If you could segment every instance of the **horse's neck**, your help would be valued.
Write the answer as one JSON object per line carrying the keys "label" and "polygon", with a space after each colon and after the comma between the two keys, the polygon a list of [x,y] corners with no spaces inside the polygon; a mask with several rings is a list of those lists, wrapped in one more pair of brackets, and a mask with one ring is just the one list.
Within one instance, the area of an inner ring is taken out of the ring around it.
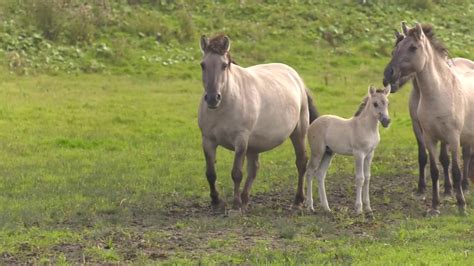
{"label": "horse's neck", "polygon": [[418,89],[421,96],[422,100],[427,101],[435,101],[444,99],[447,97],[451,97],[453,91],[452,89],[456,87],[456,78],[450,70],[448,65],[445,63],[443,58],[436,54],[432,54],[431,58],[429,58],[422,71],[417,73],[413,82],[417,84],[413,89]]}
{"label": "horse's neck", "polygon": [[231,112],[245,108],[246,101],[241,100],[250,92],[246,91],[249,89],[247,85],[249,80],[248,75],[245,69],[237,65],[232,64],[229,70],[228,77],[225,85],[222,92],[223,101],[226,101],[226,109]]}
{"label": "horse's neck", "polygon": [[369,102],[367,105],[361,113],[357,116],[353,118],[355,122],[363,126],[360,128],[362,128],[366,129],[370,131],[377,131],[378,129],[378,119],[370,113],[370,109]]}

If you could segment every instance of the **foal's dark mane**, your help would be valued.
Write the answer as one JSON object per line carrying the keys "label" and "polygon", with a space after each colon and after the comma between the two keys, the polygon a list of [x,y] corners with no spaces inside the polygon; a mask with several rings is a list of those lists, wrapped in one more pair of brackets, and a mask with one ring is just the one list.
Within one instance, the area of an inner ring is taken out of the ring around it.
{"label": "foal's dark mane", "polygon": [[[362,113],[366,106],[369,98],[367,95],[362,101],[362,102],[358,108],[355,114],[354,113],[354,117],[356,117],[360,115]],[[384,93],[384,89],[378,89],[377,88],[376,93]]]}
{"label": "foal's dark mane", "polygon": [[225,43],[225,39],[226,35],[224,34],[219,34],[219,35],[212,37],[209,41],[209,45],[206,47],[205,52],[209,52],[214,53],[220,55],[227,55],[228,58],[231,63],[239,65],[232,59],[230,52],[226,51],[224,41]]}

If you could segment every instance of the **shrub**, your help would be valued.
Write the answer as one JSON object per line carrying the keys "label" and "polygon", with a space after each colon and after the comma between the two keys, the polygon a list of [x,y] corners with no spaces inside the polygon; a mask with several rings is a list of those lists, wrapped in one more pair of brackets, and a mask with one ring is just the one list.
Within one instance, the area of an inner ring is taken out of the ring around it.
{"label": "shrub", "polygon": [[62,26],[64,21],[64,13],[61,11],[63,2],[60,0],[44,0],[40,1],[32,0],[27,0],[25,3],[28,16],[27,15],[24,19],[32,21],[25,21],[25,24],[29,24],[33,23],[42,33],[44,37],[50,40],[57,40],[62,30]]}

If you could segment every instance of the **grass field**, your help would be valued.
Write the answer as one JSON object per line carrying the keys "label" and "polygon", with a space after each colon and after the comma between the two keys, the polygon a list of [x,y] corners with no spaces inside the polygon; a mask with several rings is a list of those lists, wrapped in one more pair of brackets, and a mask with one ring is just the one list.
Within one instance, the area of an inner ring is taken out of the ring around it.
{"label": "grass field", "polygon": [[[423,19],[440,27],[439,35],[451,50],[451,55],[473,58],[473,4],[461,1],[451,7],[441,0],[419,11],[415,5],[396,7],[386,0],[387,7],[377,5],[365,7],[347,1],[318,3],[260,4],[227,1],[187,7],[186,11],[193,14],[191,39],[178,44],[174,38],[166,45],[153,46],[149,40],[106,32],[96,40],[106,42],[114,53],[107,59],[83,46],[84,58],[77,60],[64,54],[66,63],[78,64],[90,57],[103,65],[103,71],[93,74],[84,74],[91,71],[65,71],[53,57],[49,68],[35,67],[51,51],[41,48],[38,55],[20,69],[10,67],[7,48],[0,77],[0,264],[34,263],[73,264],[81,263],[198,264],[442,264],[472,265],[474,253],[474,221],[472,192],[467,197],[469,215],[458,216],[454,198],[443,198],[440,217],[431,218],[423,216],[430,203],[430,192],[423,198],[413,194],[417,181],[416,145],[408,113],[409,86],[390,96],[392,124],[388,129],[380,128],[381,140],[372,167],[371,197],[374,219],[355,217],[352,209],[355,198],[352,157],[335,156],[327,177],[328,200],[335,214],[327,215],[318,207],[315,215],[290,209],[296,186],[296,172],[292,148],[289,142],[261,156],[261,167],[251,193],[251,208],[247,214],[226,216],[211,211],[197,119],[197,109],[202,91],[199,66],[198,30],[204,28],[207,34],[223,31],[231,32],[233,57],[243,66],[264,62],[283,62],[292,65],[302,76],[313,95],[320,113],[351,117],[366,93],[369,84],[380,86],[383,68],[388,61],[393,42],[391,30],[404,18],[411,22]],[[233,153],[219,147],[217,158],[218,190],[227,202],[231,201],[233,184],[230,174]],[[173,14],[182,10],[160,7],[144,13],[168,25],[170,37],[177,24]],[[339,31],[348,32],[351,25],[354,30],[347,40]],[[207,27],[207,17],[214,12],[218,14]],[[122,37],[131,39],[129,43],[113,42]],[[55,47],[61,47],[61,43],[46,41]],[[347,15],[337,20],[338,10]],[[280,14],[286,14],[287,21],[281,20]],[[21,75],[26,70],[35,75]],[[451,14],[462,14],[456,20]]]}

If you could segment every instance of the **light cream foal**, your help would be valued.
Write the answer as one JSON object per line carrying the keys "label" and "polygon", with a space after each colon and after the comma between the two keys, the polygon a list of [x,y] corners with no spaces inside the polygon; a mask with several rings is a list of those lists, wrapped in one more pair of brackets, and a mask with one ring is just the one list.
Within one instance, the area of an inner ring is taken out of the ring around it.
{"label": "light cream foal", "polygon": [[378,130],[378,121],[386,128],[390,122],[390,118],[388,112],[388,100],[387,98],[390,93],[390,85],[382,90],[377,90],[373,87],[369,87],[369,92],[354,117],[347,119],[332,115],[325,115],[321,116],[313,122],[308,130],[308,139],[311,150],[311,155],[306,174],[307,188],[307,194],[306,205],[309,210],[314,211],[312,192],[312,181],[314,176],[318,178],[319,195],[320,201],[324,210],[330,212],[324,183],[327,171],[334,153],[346,155],[353,155],[355,159],[355,175],[356,193],[355,210],[357,215],[362,213],[362,203],[364,204],[364,208],[367,213],[372,213],[369,196],[370,168],[374,151],[379,142],[380,138]]}

